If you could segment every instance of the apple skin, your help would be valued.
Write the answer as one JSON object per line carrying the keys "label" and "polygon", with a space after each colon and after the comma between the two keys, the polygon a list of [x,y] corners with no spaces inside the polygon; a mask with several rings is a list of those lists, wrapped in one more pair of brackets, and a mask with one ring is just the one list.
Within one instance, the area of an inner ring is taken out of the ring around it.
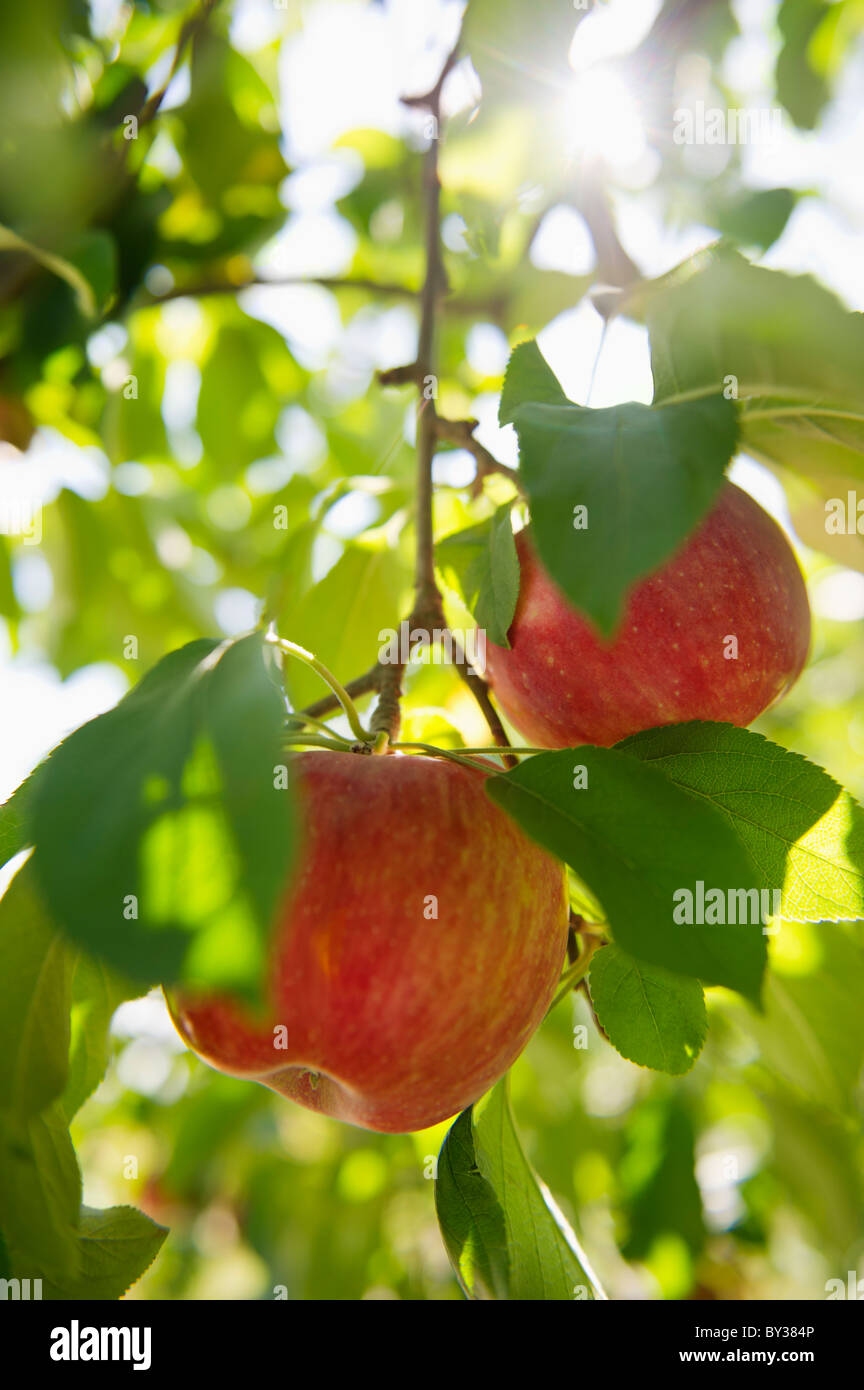
{"label": "apple skin", "polygon": [[[509,634],[510,650],[487,642],[487,677],[504,715],[532,745],[558,749],[586,743],[607,746],[650,727],[693,720],[716,720],[746,726],[790,689],[806,662],[810,638],[810,614],[805,585],[795,555],[780,527],[748,494],[726,480],[713,508],[675,556],[630,591],[622,624],[610,643],[602,640],[544,570],[525,531],[516,537],[522,588]],[[730,634],[738,638],[738,659],[724,659],[724,643]]]}
{"label": "apple skin", "polygon": [[[559,978],[566,950],[568,915],[564,868],[484,794],[484,773],[434,757],[309,751],[294,756],[305,841],[271,940],[268,1018],[257,1021],[229,998],[187,995],[168,1000],[176,1027],[201,1059],[224,1073],[257,1081],[314,1110],[374,1131],[400,1133],[427,1128],[461,1111],[491,1087],[515,1061],[544,1016]],[[438,898],[438,920],[424,916],[430,894]],[[274,1027],[284,1024],[286,1049],[274,1047]]]}

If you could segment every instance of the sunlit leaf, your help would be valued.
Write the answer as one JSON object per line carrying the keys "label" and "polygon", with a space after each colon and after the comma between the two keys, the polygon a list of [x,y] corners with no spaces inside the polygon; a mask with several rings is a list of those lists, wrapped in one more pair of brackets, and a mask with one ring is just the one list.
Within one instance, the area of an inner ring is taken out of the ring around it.
{"label": "sunlit leaf", "polygon": [[439,1160],[436,1188],[436,1206],[445,1244],[465,1294],[471,1299],[540,1300],[587,1300],[605,1297],[570,1227],[549,1193],[524,1156],[511,1113],[506,1081],[502,1081],[481,1101],[460,1116],[447,1135]]}
{"label": "sunlit leaf", "polygon": [[797,921],[855,920],[864,917],[864,811],[823,769],[753,732],[725,724],[697,722],[646,731],[623,741],[619,748],[663,770],[669,778],[724,813],[746,847],[766,889],[782,889],[781,912],[786,919]]}
{"label": "sunlit leaf", "polygon": [[738,402],[741,446],[756,456],[818,480],[824,476],[860,478],[864,473],[864,317],[849,312],[835,295],[808,276],[795,276],[750,265],[739,256],[725,251],[701,260],[677,282],[674,276],[649,293],[646,304],[657,403],[714,395],[725,388]]}

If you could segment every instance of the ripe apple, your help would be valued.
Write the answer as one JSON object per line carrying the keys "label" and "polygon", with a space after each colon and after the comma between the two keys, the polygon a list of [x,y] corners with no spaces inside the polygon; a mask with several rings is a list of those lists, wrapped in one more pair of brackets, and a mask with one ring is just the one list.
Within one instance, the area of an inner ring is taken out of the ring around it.
{"label": "ripe apple", "polygon": [[433,757],[309,751],[293,757],[304,827],[298,865],[273,929],[268,985],[268,1017],[260,1022],[230,997],[180,996],[169,1001],[178,1031],[201,1058],[220,1071],[256,1081],[310,1108],[371,1130],[400,1133],[426,1128],[463,1110],[506,1072],[541,1021],[557,983],[565,956],[568,916],[564,868],[484,795],[484,772]]}
{"label": "ripe apple", "polygon": [[541,565],[526,531],[517,536],[522,588],[509,634],[510,650],[487,643],[487,676],[501,708],[518,731],[534,745],[554,748],[589,743],[607,746],[648,727],[699,719],[747,725],[787,691],[803,669],[809,647],[810,615],[805,586],[794,554],[780,527],[742,490],[726,481],[713,508],[680,550],[658,570],[632,587],[620,628],[611,641],[604,641],[569,601]]}

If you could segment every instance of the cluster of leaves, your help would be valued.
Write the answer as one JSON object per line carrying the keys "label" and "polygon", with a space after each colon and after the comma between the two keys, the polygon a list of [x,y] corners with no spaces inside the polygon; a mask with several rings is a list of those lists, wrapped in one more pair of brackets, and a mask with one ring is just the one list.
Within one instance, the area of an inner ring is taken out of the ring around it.
{"label": "cluster of leaves", "polygon": [[153,1261],[168,1232],[135,1208],[123,1205],[99,1211],[81,1204],[81,1175],[68,1128],[78,1110],[100,1081],[107,1063],[106,1032],[116,1005],[138,991],[92,956],[73,947],[45,914],[28,869],[20,872],[3,898],[0,913],[0,949],[3,958],[2,1039],[4,1063],[0,1085],[0,1258],[2,1277],[41,1281],[42,1297],[118,1299]]}
{"label": "cluster of leaves", "polygon": [[[141,995],[151,982],[173,978],[197,928],[192,967],[205,984],[229,983],[254,995],[260,981],[267,927],[284,880],[290,844],[291,800],[275,791],[273,777],[284,704],[271,683],[258,637],[225,644],[197,642],[165,659],[115,711],[84,727],[57,749],[2,810],[3,862],[34,843],[37,847],[0,903],[0,951],[4,960],[2,1116],[0,1123],[0,1220],[6,1265],[3,1276],[42,1280],[44,1296],[119,1298],[153,1259],[166,1233],[141,1213],[126,1206],[103,1212],[81,1207],[81,1180],[68,1126],[105,1073],[107,1028],[118,1003]],[[145,913],[149,931],[137,930],[139,909]]]}

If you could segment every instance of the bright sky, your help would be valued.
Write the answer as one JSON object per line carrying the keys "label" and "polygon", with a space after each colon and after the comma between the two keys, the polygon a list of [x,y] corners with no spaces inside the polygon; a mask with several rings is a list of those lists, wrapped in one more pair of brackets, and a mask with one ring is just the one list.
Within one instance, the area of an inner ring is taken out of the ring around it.
{"label": "bright sky", "polygon": [[[310,8],[306,28],[283,41],[279,70],[287,156],[297,171],[285,184],[286,224],[260,257],[263,273],[340,274],[351,264],[355,235],[333,207],[357,176],[356,161],[330,148],[339,135],[358,126],[376,126],[397,134],[410,131],[416,118],[398,103],[401,92],[430,85],[455,36],[462,7],[458,0],[393,0],[374,6],[331,0]],[[864,143],[864,50],[859,50],[819,135],[795,133],[788,120],[771,146],[746,146],[746,175],[755,186],[786,184],[819,193],[800,202],[783,236],[765,258],[769,266],[812,273],[837,291],[852,308],[864,309],[864,260],[860,252],[864,182],[848,173],[860,168]],[[600,145],[631,192],[618,197],[620,237],[646,274],[659,274],[713,238],[709,229],[691,226],[670,234],[640,188],[651,180],[651,158],[632,98],[608,65],[639,41],[659,8],[659,0],[610,0],[580,25],[570,56],[574,87],[562,100],[563,143],[591,139]],[[5,797],[55,741],[87,718],[111,706],[124,691],[124,675],[113,667],[92,666],[62,683],[45,663],[11,657],[7,634],[0,624],[0,799]],[[412,315],[404,306],[365,315],[360,326],[344,335],[331,295],[311,287],[247,291],[243,307],[283,330],[298,358],[311,367],[329,366],[351,393],[364,389],[375,368],[408,359],[415,343]],[[597,368],[590,405],[651,399],[648,351],[643,330],[620,321],[612,326]],[[601,319],[585,304],[557,318],[540,336],[541,347],[572,398],[584,401],[600,337]],[[728,58],[738,88],[749,105],[770,104],[770,74],[776,54],[767,19],[774,11],[770,0],[736,0],[735,10],[743,31]],[[88,497],[100,497],[107,483],[107,463],[97,454],[48,435],[34,444],[28,478],[39,477],[46,502],[63,482]],[[538,264],[579,273],[591,265],[590,245],[578,215],[563,208],[550,217],[534,250]],[[250,52],[282,33],[284,16],[271,0],[241,0],[232,32],[238,46]],[[24,551],[14,577],[22,604],[36,613],[53,601],[49,574],[36,546]],[[734,477],[783,521],[787,521],[782,489],[764,470],[746,460],[736,463]],[[864,614],[862,577],[841,572],[822,598],[832,616],[857,618]],[[500,370],[508,346],[496,329],[486,325],[473,334],[470,353],[490,370]],[[495,425],[496,399],[478,402],[482,441],[506,459],[514,457],[515,441]],[[183,371],[170,375],[165,416],[183,421],[193,392]],[[220,612],[226,632],[246,624],[249,596],[228,594]],[[120,0],[90,0],[102,32],[110,33],[120,9]],[[315,448],[314,428],[297,413],[285,415],[283,436],[299,429],[307,447]],[[457,74],[447,94],[452,108],[466,100],[467,77]],[[170,97],[182,101],[186,78],[179,78]],[[346,513],[338,524],[350,535],[354,519]]]}

